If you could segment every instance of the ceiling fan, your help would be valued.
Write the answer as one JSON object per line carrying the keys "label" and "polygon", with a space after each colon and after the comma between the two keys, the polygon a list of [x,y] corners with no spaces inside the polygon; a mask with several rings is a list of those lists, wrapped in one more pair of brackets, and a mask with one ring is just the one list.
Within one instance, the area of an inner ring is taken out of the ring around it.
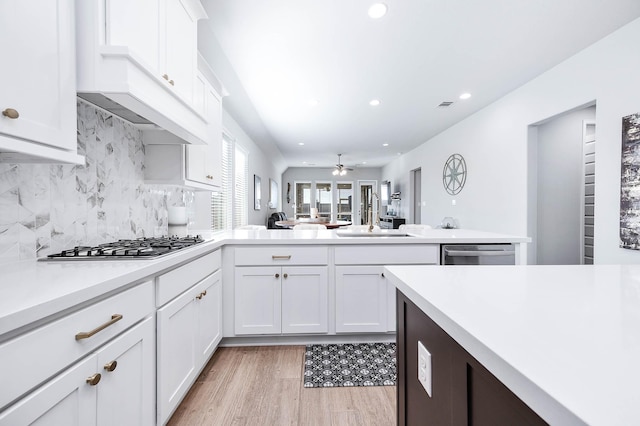
{"label": "ceiling fan", "polygon": [[352,168],[348,168],[341,164],[341,155],[343,154],[338,154],[338,164],[336,164],[335,168],[332,173],[335,176],[340,175],[338,176],[343,176],[347,174],[347,171],[353,171],[353,169]]}

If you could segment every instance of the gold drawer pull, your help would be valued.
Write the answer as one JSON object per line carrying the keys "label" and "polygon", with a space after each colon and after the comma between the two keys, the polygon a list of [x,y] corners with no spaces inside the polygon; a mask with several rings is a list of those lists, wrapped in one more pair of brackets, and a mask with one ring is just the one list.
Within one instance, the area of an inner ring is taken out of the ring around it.
{"label": "gold drawer pull", "polygon": [[272,255],[272,260],[289,260],[291,259],[291,255]]}
{"label": "gold drawer pull", "polygon": [[209,179],[213,179],[213,176],[211,175],[207,175],[206,178]]}
{"label": "gold drawer pull", "polygon": [[205,296],[206,296],[207,293],[206,290],[203,292],[202,292],[197,296],[195,297],[200,300],[201,299]]}
{"label": "gold drawer pull", "polygon": [[117,362],[118,361],[114,360],[104,365],[104,369],[107,371],[111,372],[114,371],[117,367]]}
{"label": "gold drawer pull", "polygon": [[119,314],[115,314],[111,316],[111,320],[88,332],[80,332],[74,336],[76,340],[85,339],[91,337],[97,333],[110,326],[117,322],[123,318],[123,316]]}
{"label": "gold drawer pull", "polygon": [[174,86],[174,80],[169,80],[169,84],[173,86]]}
{"label": "gold drawer pull", "polygon": [[166,80],[167,80],[168,82],[169,78],[167,74],[163,74],[162,77]]}
{"label": "gold drawer pull", "polygon": [[101,378],[101,374],[99,373],[97,373],[87,378],[85,382],[92,386],[98,385],[97,384],[100,382]]}
{"label": "gold drawer pull", "polygon": [[10,108],[6,108],[6,109],[2,111],[2,115],[11,119],[17,119],[19,116],[19,114],[17,110]]}

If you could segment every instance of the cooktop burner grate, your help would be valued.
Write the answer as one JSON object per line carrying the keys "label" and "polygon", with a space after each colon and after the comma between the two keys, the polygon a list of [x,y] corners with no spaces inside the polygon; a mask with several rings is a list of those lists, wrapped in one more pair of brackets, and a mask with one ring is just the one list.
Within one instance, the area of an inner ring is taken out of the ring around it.
{"label": "cooktop burner grate", "polygon": [[71,249],[64,250],[59,253],[49,255],[39,260],[101,260],[146,259],[155,258],[204,242],[204,239],[199,235],[182,237],[172,236],[119,240],[114,242],[101,244],[94,246],[77,246]]}

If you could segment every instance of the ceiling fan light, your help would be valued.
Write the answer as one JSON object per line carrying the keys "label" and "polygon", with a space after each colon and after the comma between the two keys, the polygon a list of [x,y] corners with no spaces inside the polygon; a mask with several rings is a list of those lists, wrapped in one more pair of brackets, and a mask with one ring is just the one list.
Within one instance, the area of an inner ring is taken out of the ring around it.
{"label": "ceiling fan light", "polygon": [[339,174],[339,170],[337,169],[336,169],[331,173],[335,176],[337,176]]}
{"label": "ceiling fan light", "polygon": [[347,171],[344,169],[342,169],[339,174],[341,175],[339,176],[343,176],[347,174]]}

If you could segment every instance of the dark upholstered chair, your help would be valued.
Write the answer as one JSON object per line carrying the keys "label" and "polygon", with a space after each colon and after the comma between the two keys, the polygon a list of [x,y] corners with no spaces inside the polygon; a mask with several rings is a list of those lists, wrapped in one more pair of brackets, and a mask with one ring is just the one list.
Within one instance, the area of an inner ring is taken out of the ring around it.
{"label": "dark upholstered chair", "polygon": [[286,214],[283,212],[278,212],[271,214],[271,215],[267,220],[267,229],[288,229],[288,227],[284,227],[278,226],[274,223],[278,221],[283,221],[288,219]]}

